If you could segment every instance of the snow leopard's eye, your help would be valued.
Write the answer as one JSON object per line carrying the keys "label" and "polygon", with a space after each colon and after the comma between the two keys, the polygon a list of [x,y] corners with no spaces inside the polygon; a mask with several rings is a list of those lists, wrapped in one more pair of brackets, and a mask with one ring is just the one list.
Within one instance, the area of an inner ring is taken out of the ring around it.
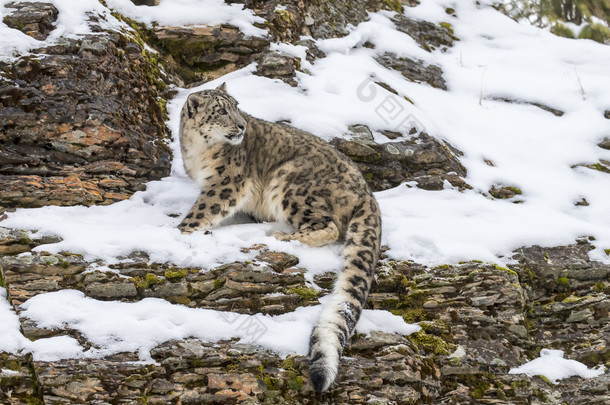
{"label": "snow leopard's eye", "polygon": [[227,113],[226,109],[222,108],[219,111],[218,109],[218,114],[222,115],[226,115]]}

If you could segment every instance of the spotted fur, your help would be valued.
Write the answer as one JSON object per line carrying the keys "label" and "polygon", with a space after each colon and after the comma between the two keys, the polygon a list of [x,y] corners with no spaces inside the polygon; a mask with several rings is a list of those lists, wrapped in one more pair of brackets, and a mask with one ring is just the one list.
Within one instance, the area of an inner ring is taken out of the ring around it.
{"label": "spotted fur", "polygon": [[353,332],[370,290],[379,250],[381,224],[378,205],[357,167],[347,158],[319,138],[290,126],[268,122],[248,116],[237,108],[237,103],[227,92],[224,84],[218,88],[191,94],[182,110],[180,129],[181,147],[186,171],[203,191],[178,228],[186,233],[198,230],[209,230],[227,217],[239,212],[246,213],[261,221],[281,221],[291,225],[296,232],[273,234],[279,240],[297,240],[312,246],[320,246],[340,240],[345,240],[345,266],[335,283],[331,298],[324,306],[310,337],[309,361],[310,377],[316,390],[325,392],[335,379],[343,348]]}

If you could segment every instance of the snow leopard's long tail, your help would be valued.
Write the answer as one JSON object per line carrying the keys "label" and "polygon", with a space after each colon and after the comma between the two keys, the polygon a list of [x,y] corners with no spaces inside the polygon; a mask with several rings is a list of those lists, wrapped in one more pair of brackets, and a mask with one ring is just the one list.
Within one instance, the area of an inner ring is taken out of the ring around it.
{"label": "snow leopard's long tail", "polygon": [[337,279],[330,300],[324,304],[320,317],[311,334],[309,353],[309,364],[310,378],[316,391],[325,391],[332,384],[336,377],[342,351],[347,341],[351,336],[364,306],[373,280],[375,268],[379,253],[381,226],[381,222],[378,205],[372,195],[355,209],[346,234],[346,246],[344,252],[346,263],[344,269]]}

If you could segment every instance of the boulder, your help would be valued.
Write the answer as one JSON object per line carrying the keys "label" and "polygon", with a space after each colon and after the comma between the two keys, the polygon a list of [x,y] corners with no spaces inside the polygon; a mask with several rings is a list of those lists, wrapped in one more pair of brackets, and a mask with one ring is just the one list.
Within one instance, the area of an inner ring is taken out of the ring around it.
{"label": "boulder", "polygon": [[448,90],[444,79],[442,70],[439,66],[433,65],[429,65],[422,61],[404,57],[399,57],[395,54],[391,53],[384,53],[376,58],[377,62],[378,62],[385,67],[399,71],[409,81],[421,83],[426,83],[433,87],[444,90]]}
{"label": "boulder", "polygon": [[52,3],[36,2],[12,2],[5,5],[8,10],[8,14],[3,18],[3,22],[9,27],[20,30],[27,35],[39,40],[44,40],[56,26],[54,24],[57,19],[58,11]]}
{"label": "boulder", "polygon": [[[151,42],[164,56],[164,63],[167,69],[180,84],[187,84],[215,79],[225,74],[245,66],[250,63],[253,57],[268,47],[270,43],[270,38],[245,36],[237,27],[226,24],[215,26],[159,27],[146,33],[151,37]],[[141,31],[146,27],[140,26]]]}
{"label": "boulder", "polygon": [[418,187],[427,190],[442,190],[446,181],[461,190],[471,188],[463,178],[467,173],[466,169],[459,161],[457,156],[460,152],[423,132],[418,133],[415,125],[412,129],[413,134],[405,134],[393,132],[388,132],[389,136],[394,137],[393,142],[383,143],[374,142],[371,131],[365,125],[355,125],[350,127],[351,139],[335,138],[331,142],[337,149],[352,159],[361,170],[370,187],[375,191],[392,188],[406,181],[415,181]]}

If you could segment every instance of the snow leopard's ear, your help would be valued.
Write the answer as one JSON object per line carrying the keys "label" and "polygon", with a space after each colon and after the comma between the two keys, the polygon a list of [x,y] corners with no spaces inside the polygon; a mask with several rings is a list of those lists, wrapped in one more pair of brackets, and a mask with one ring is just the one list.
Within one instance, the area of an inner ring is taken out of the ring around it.
{"label": "snow leopard's ear", "polygon": [[198,95],[194,94],[190,94],[188,98],[186,103],[187,105],[187,110],[188,118],[193,118],[197,110],[197,109],[201,103],[201,100]]}
{"label": "snow leopard's ear", "polygon": [[228,91],[226,89],[226,82],[223,82],[221,85],[216,88],[216,90],[219,90],[224,92]]}

